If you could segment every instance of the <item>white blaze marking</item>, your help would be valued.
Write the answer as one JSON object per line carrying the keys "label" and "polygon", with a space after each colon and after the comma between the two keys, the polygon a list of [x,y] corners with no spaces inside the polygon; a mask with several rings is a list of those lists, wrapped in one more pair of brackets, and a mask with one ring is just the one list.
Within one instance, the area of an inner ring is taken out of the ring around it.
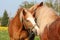
{"label": "white blaze marking", "polygon": [[34,20],[34,18],[30,17],[28,17],[27,20],[29,20],[33,25],[34,26],[36,24]]}

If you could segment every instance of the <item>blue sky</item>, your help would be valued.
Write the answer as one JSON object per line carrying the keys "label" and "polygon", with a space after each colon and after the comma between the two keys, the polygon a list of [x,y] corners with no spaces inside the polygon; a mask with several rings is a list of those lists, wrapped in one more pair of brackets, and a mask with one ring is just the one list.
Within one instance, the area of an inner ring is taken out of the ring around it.
{"label": "blue sky", "polygon": [[16,14],[17,8],[18,10],[20,3],[21,5],[23,1],[28,1],[29,2],[36,1],[38,3],[44,0],[0,0],[0,17],[2,17],[5,9],[6,10],[7,10],[9,18],[10,17],[14,17]]}

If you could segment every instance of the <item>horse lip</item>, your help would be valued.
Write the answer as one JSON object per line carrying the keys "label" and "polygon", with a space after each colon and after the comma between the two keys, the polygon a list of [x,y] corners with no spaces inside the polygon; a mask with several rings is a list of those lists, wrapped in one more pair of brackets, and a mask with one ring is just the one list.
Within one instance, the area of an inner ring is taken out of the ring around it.
{"label": "horse lip", "polygon": [[35,33],[36,36],[37,34],[37,30],[33,28],[32,30],[34,34]]}

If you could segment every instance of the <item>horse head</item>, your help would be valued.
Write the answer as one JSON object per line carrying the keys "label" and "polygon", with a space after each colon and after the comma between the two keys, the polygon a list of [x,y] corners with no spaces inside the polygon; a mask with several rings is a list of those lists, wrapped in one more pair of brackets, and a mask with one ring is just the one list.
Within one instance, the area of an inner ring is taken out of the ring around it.
{"label": "horse head", "polygon": [[25,29],[32,31],[35,33],[37,33],[37,32],[39,29],[35,22],[35,20],[33,16],[30,11],[25,9],[26,8],[23,8],[22,13],[22,20],[23,24],[25,27]]}
{"label": "horse head", "polygon": [[[28,29],[31,29],[31,26],[33,26],[35,23],[32,24],[32,22],[34,22],[34,19],[30,12],[26,9],[25,8],[20,8],[20,9],[18,9],[18,15],[17,15],[19,17],[21,23],[22,23],[22,29],[21,29],[21,33],[20,33],[21,35],[20,35],[20,39],[25,39],[27,37],[29,38],[27,40],[33,40],[35,36],[35,34],[33,32]],[[25,35],[25,37],[23,35]],[[30,19],[32,19],[30,20]],[[27,25],[27,24],[29,24]],[[32,20],[33,20],[33,21]],[[25,31],[25,32],[24,31]],[[24,33],[23,32],[24,32]],[[26,34],[27,34],[27,35]],[[22,37],[21,37],[22,36]]]}

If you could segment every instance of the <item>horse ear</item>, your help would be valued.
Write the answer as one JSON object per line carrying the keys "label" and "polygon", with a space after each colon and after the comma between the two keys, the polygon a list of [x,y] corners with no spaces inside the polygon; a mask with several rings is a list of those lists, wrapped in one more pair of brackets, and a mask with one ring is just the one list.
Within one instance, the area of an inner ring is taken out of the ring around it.
{"label": "horse ear", "polygon": [[23,14],[25,17],[26,13],[25,10],[23,10]]}
{"label": "horse ear", "polygon": [[37,6],[39,7],[43,6],[43,2],[42,2]]}

